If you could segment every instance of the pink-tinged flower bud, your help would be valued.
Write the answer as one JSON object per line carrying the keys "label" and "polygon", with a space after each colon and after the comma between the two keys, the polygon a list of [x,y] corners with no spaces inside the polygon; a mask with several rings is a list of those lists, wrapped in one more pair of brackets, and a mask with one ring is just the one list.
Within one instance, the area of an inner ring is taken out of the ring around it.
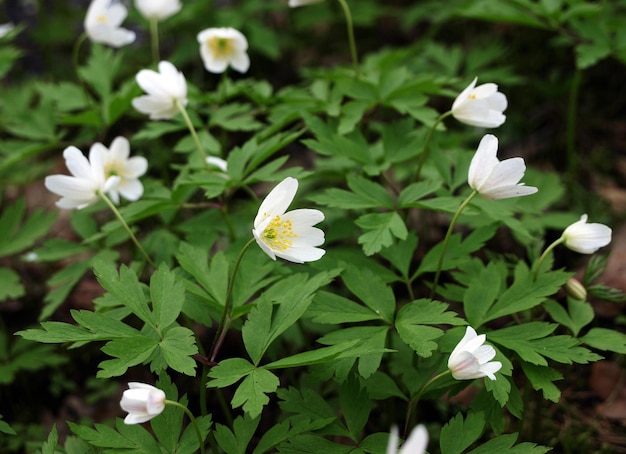
{"label": "pink-tinged flower bud", "polygon": [[153,386],[144,383],[130,382],[128,385],[130,389],[124,391],[120,404],[121,408],[128,413],[124,421],[127,424],[136,424],[148,421],[161,413],[164,409],[166,397],[163,391]]}

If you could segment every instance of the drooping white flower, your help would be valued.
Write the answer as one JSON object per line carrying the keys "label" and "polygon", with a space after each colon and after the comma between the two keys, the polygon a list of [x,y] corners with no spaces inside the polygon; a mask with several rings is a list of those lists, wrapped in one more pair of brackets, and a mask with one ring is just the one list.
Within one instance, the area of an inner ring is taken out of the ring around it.
{"label": "drooping white flower", "polygon": [[128,12],[125,6],[116,0],[93,0],[88,9],[84,22],[84,27],[89,38],[94,42],[102,43],[117,48],[124,46],[131,43],[135,40],[135,33],[120,26],[126,17]]}
{"label": "drooping white flower", "polygon": [[600,248],[607,245],[611,242],[612,232],[611,228],[603,224],[597,223],[587,223],[588,216],[585,214],[581,216],[580,220],[572,224],[565,229],[561,237],[563,239],[565,246],[574,251],[584,254],[591,254],[595,252]]}
{"label": "drooping white flower", "polygon": [[155,18],[160,21],[164,20],[180,11],[182,6],[179,0],[135,0],[135,6],[144,17],[149,20]]}
{"label": "drooping white flower", "polygon": [[14,26],[12,23],[7,23],[5,24],[0,24],[0,38],[4,37],[6,35],[12,30],[13,30]]}
{"label": "drooping white flower", "polygon": [[128,413],[124,420],[125,424],[136,424],[146,422],[160,414],[164,409],[166,397],[165,393],[161,390],[151,385],[131,381],[128,385],[130,389],[124,391],[120,403],[121,408]]}
{"label": "drooping white flower", "polygon": [[138,84],[147,94],[133,99],[132,104],[138,111],[150,115],[150,119],[156,120],[161,119],[169,119],[179,111],[175,101],[178,101],[183,107],[187,105],[187,85],[184,75],[176,69],[174,65],[167,61],[161,61],[158,66],[159,72],[144,69],[138,72],[136,76],[136,80]]}
{"label": "drooping white flower", "polygon": [[212,73],[221,73],[225,71],[229,65],[238,72],[244,73],[248,70],[250,63],[247,53],[248,43],[244,35],[239,31],[232,28],[210,28],[204,30],[197,35],[197,39],[200,45],[200,52],[206,69]]}
{"label": "drooping white flower", "polygon": [[324,243],[324,232],[312,226],[324,220],[324,215],[321,211],[313,209],[300,209],[286,212],[298,189],[298,179],[287,177],[273,189],[262,202],[254,222],[253,234],[256,241],[263,251],[274,260],[278,257],[297,263],[301,263],[318,260],[325,254],[325,250],[317,247]]}
{"label": "drooping white flower", "polygon": [[496,379],[494,374],[502,367],[502,363],[498,361],[490,361],[495,357],[496,353],[495,349],[489,345],[483,345],[486,339],[486,334],[478,335],[472,327],[468,326],[464,336],[451,353],[448,362],[448,367],[455,379],[460,380],[466,380],[484,377],[486,376],[492,380]]}
{"label": "drooping white flower", "polygon": [[506,116],[502,113],[508,106],[506,95],[498,91],[498,86],[493,83],[488,83],[480,85],[476,87],[477,78],[475,78],[470,85],[463,90],[456,98],[452,106],[452,115],[460,122],[474,126],[488,128],[493,128],[498,127],[505,122]]}
{"label": "drooping white flower", "polygon": [[117,185],[120,180],[120,176],[105,176],[104,163],[104,157],[99,147],[91,148],[88,160],[78,148],[71,146],[64,150],[63,154],[66,165],[72,176],[64,175],[52,175],[45,178],[45,187],[62,198],[55,203],[59,207],[65,209],[81,209],[94,203],[106,192]]}
{"label": "drooping white flower", "polygon": [[288,6],[293,8],[321,2],[322,0],[289,0],[288,5]]}
{"label": "drooping white flower", "polygon": [[487,134],[481,140],[469,167],[468,178],[468,184],[482,196],[489,199],[502,199],[533,194],[539,190],[535,187],[527,186],[519,182],[524,175],[526,167],[523,158],[512,158],[501,161],[497,160],[498,139],[493,135]]}
{"label": "drooping white flower", "polygon": [[397,446],[399,438],[398,429],[395,425],[391,429],[389,440],[387,445],[386,454],[424,454],[426,451],[426,447],[428,443],[428,433],[425,427],[420,424],[414,428],[402,447],[398,451]]}
{"label": "drooping white flower", "polygon": [[116,137],[108,150],[102,143],[95,143],[91,149],[98,148],[103,157],[103,164],[106,179],[112,176],[119,176],[118,183],[110,187],[107,192],[113,202],[117,204],[120,199],[120,195],[126,199],[132,201],[138,200],[143,194],[143,186],[139,178],[146,172],[148,164],[144,157],[135,157],[129,158],[130,152],[130,146],[128,140],[123,137]]}
{"label": "drooping white flower", "polygon": [[211,156],[206,158],[206,162],[211,166],[218,168],[221,171],[225,173],[227,172],[227,163],[228,162],[223,159],[218,157],[213,157]]}

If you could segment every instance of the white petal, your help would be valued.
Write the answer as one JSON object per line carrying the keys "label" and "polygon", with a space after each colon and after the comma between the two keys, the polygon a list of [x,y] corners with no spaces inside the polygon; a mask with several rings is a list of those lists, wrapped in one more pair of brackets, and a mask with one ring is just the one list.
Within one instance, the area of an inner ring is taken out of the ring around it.
{"label": "white petal", "polygon": [[521,184],[516,184],[518,185],[505,186],[493,189],[481,194],[484,197],[490,199],[503,199],[524,196],[533,194],[538,192],[538,188]]}
{"label": "white petal", "polygon": [[526,168],[523,158],[516,157],[518,158],[511,158],[497,163],[493,168],[488,178],[483,182],[482,187],[488,191],[499,187],[516,185],[521,180],[524,175]]}
{"label": "white petal", "polygon": [[170,99],[165,99],[153,96],[140,96],[132,100],[133,107],[140,112],[145,114],[149,114],[151,119],[155,120],[162,119],[171,119],[178,111],[178,109],[174,102]]}
{"label": "white petal", "polygon": [[232,56],[230,63],[233,69],[234,69],[241,73],[245,73],[249,69],[250,63],[249,57],[245,52],[240,52]]}
{"label": "white petal", "polygon": [[[252,232],[255,239],[260,248],[273,260],[276,260],[276,255],[275,255],[273,250],[266,245],[261,239],[260,237],[260,233],[255,229],[253,229]],[[263,231],[264,230],[259,231],[262,233]]]}
{"label": "white petal", "polygon": [[423,425],[417,425],[413,430],[405,442],[400,450],[399,454],[421,454],[425,453],[428,442],[428,433],[426,429]]}
{"label": "white petal", "polygon": [[260,228],[260,224],[268,218],[272,218],[277,215],[282,216],[290,205],[294,198],[298,188],[298,180],[291,177],[287,177],[276,186],[270,192],[263,201],[259,208],[257,215],[254,221],[254,227],[262,231]]}
{"label": "white petal", "polygon": [[495,361],[482,365],[480,369],[484,376],[486,376],[490,379],[492,380],[496,380],[496,378],[494,374],[500,370],[502,366],[502,363],[498,361]]}
{"label": "white petal", "polygon": [[296,263],[302,263],[314,261],[318,260],[325,254],[325,250],[323,249],[307,246],[303,247],[289,247],[285,252],[278,251],[274,251],[275,255],[286,260]]}
{"label": "white petal", "polygon": [[475,87],[472,93],[476,98],[487,98],[495,94],[498,90],[498,86],[494,83],[486,83]]}
{"label": "white petal", "polygon": [[474,156],[470,164],[468,175],[468,182],[470,186],[480,192],[480,189],[488,179],[493,169],[499,162],[497,158],[498,140],[496,136],[487,133],[481,140]]}
{"label": "white petal", "polygon": [[127,160],[130,154],[130,145],[128,140],[125,137],[119,136],[112,141],[109,150],[111,157],[115,160]]}
{"label": "white petal", "polygon": [[117,189],[122,196],[126,199],[130,201],[135,201],[141,198],[143,194],[144,189],[142,184],[139,180],[136,179],[132,180],[128,180],[124,181],[118,185]]}
{"label": "white petal", "polygon": [[397,426],[392,426],[391,428],[389,437],[386,450],[386,454],[396,454],[397,450],[398,443],[399,437],[398,430]]}
{"label": "white petal", "polygon": [[470,94],[473,90],[475,86],[477,81],[477,77],[475,77],[473,81],[459,94],[453,103],[452,107],[452,111],[456,110],[468,99]]}

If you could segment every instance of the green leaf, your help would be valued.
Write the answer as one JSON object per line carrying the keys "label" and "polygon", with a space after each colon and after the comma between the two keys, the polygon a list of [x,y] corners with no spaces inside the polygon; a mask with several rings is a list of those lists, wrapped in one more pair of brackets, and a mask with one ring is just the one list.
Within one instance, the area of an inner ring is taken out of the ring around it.
{"label": "green leaf", "polygon": [[119,452],[122,450],[128,450],[132,452],[137,452],[154,453],[161,452],[159,446],[150,433],[139,424],[129,425],[125,424],[122,419],[117,418],[115,428],[110,427],[103,424],[95,424],[95,429],[69,422],[67,423],[74,434],[75,434],[92,445],[97,447],[117,449],[111,452]]}
{"label": "green leaf", "polygon": [[226,426],[220,424],[216,424],[216,428],[214,434],[218,445],[228,454],[246,454],[248,446],[259,424],[260,418],[251,418],[247,413],[246,415],[237,417],[233,423],[233,427],[234,433]]}
{"label": "green leaf", "polygon": [[101,362],[99,366],[101,369],[97,374],[97,378],[108,378],[123,375],[128,368],[146,361],[151,355],[158,345],[158,341],[142,335],[139,336],[129,337],[113,340],[107,343],[102,349],[104,353],[115,358]]}
{"label": "green leaf", "polygon": [[222,252],[216,253],[211,260],[211,267],[207,266],[208,260],[208,255],[206,250],[195,247],[188,243],[182,243],[177,258],[179,263],[183,269],[192,275],[203,288],[223,307],[225,304],[229,275],[228,276],[229,268],[227,260]]}
{"label": "green leaf", "polygon": [[318,291],[312,303],[309,307],[304,316],[309,317],[316,323],[329,324],[333,324],[350,323],[380,319],[380,315],[369,308],[363,306],[344,297],[328,292]]}
{"label": "green leaf", "polygon": [[556,403],[558,403],[561,395],[560,390],[552,383],[557,380],[562,380],[563,376],[557,371],[549,367],[535,365],[522,361],[521,364],[523,371],[535,390],[542,391],[544,398]]}
{"label": "green leaf", "polygon": [[413,206],[414,202],[420,200],[436,191],[440,188],[441,182],[423,181],[421,182],[413,183],[404,188],[400,194],[399,193],[397,204],[399,208],[408,208]]}
{"label": "green leaf", "polygon": [[355,222],[358,226],[367,231],[358,238],[358,242],[363,245],[363,249],[366,255],[372,255],[384,248],[392,245],[394,237],[403,240],[407,238],[408,232],[404,222],[397,212],[391,212],[387,213],[371,213],[360,216]]}
{"label": "green leaf", "polygon": [[362,387],[358,379],[352,374],[347,380],[342,383],[339,394],[339,401],[344,418],[352,439],[357,442],[360,438],[360,433],[363,429],[368,419],[370,412],[370,403],[368,394],[366,389]]}
{"label": "green leaf", "polygon": [[393,319],[396,303],[394,294],[391,288],[377,275],[372,271],[368,269],[358,269],[354,267],[346,267],[346,270],[342,273],[342,278],[347,288],[384,321],[391,323]]}
{"label": "green leaf", "polygon": [[354,340],[349,342],[339,344],[329,347],[325,347],[296,354],[270,363],[263,366],[266,369],[270,370],[275,369],[299,367],[303,366],[323,363],[328,362],[334,359],[344,352],[358,343],[358,340]]}
{"label": "green leaf", "polygon": [[24,288],[20,280],[20,276],[14,271],[12,269],[0,267],[0,302],[10,298],[17,298],[25,294]]}
{"label": "green leaf", "polygon": [[7,422],[3,421],[2,420],[2,415],[0,415],[0,433],[3,433],[9,435],[16,435],[16,433],[10,426]]}
{"label": "green leaf", "polygon": [[232,103],[230,104],[223,104],[211,112],[209,123],[210,127],[218,126],[228,131],[252,131],[260,128],[262,124],[255,120],[252,113],[253,111],[251,104],[239,103]]}
{"label": "green leaf", "polygon": [[198,353],[198,349],[193,331],[184,327],[176,326],[167,330],[163,339],[159,345],[161,353],[168,366],[177,371],[189,376],[195,376],[196,363],[192,356]]}
{"label": "green leaf", "polygon": [[463,299],[463,304],[467,317],[468,323],[476,329],[482,326],[482,321],[499,294],[507,276],[507,268],[505,262],[495,262],[491,261],[486,267],[481,270],[479,275],[471,282],[464,294]]}
{"label": "green leaf", "polygon": [[554,300],[549,300],[545,302],[544,306],[554,321],[555,321],[569,328],[574,336],[577,336],[581,329],[592,321],[594,317],[594,312],[590,303],[571,298],[567,298],[568,310],[566,311],[564,307]]}
{"label": "green leaf", "polygon": [[119,70],[122,60],[122,53],[114,53],[113,49],[100,45],[96,44],[91,46],[92,52],[87,62],[87,65],[78,69],[80,77],[93,88],[99,95],[102,100],[108,100],[111,95],[113,83],[113,79]]}
{"label": "green leaf", "polygon": [[409,278],[410,267],[412,259],[418,244],[418,237],[412,232],[408,235],[406,240],[400,241],[382,250],[381,255],[391,263],[401,274],[405,279]]}
{"label": "green leaf", "polygon": [[212,367],[208,375],[212,380],[207,383],[207,387],[217,388],[221,388],[229,386],[235,383],[252,372],[255,367],[248,361],[242,358],[230,358],[219,362],[217,366]]}
{"label": "green leaf", "polygon": [[50,432],[46,442],[43,443],[42,447],[41,454],[55,454],[58,443],[58,435],[56,427],[56,423]]}
{"label": "green leaf", "polygon": [[280,383],[278,377],[271,372],[262,368],[252,369],[250,374],[246,376],[236,391],[231,402],[233,408],[242,407],[245,412],[253,418],[261,414],[263,408],[269,401],[268,393],[272,393],[276,391]]}
{"label": "green leaf", "polygon": [[175,273],[169,270],[165,264],[161,264],[157,271],[152,275],[150,282],[150,293],[157,327],[161,330],[166,328],[176,321],[182,309],[185,297],[185,289],[181,282],[177,281]]}
{"label": "green leaf", "polygon": [[14,254],[32,246],[37,240],[46,234],[56,219],[56,213],[46,213],[42,210],[37,210],[24,219],[25,211],[26,207],[24,199],[18,199],[9,206],[5,208],[0,220],[0,256],[8,256]]}
{"label": "green leaf", "polygon": [[480,413],[469,413],[464,421],[463,414],[459,413],[447,423],[444,426],[441,430],[440,441],[441,454],[460,454],[479,438],[485,426],[484,414]]}
{"label": "green leaf", "polygon": [[622,354],[626,354],[626,335],[620,332],[604,328],[592,328],[586,335],[580,338],[580,341],[596,349],[604,351],[610,351]]}
{"label": "green leaf", "polygon": [[542,446],[538,446],[534,443],[526,442],[516,445],[514,444],[518,436],[517,433],[501,435],[472,450],[467,454],[491,454],[497,452],[505,452],[515,454],[543,454],[549,452],[552,448]]}
{"label": "green leaf", "polygon": [[280,408],[285,412],[303,416],[308,418],[312,421],[322,421],[329,423],[337,419],[336,411],[323,396],[319,392],[304,385],[300,388],[290,387],[288,389],[282,388],[277,391],[278,398],[282,400],[279,403]]}

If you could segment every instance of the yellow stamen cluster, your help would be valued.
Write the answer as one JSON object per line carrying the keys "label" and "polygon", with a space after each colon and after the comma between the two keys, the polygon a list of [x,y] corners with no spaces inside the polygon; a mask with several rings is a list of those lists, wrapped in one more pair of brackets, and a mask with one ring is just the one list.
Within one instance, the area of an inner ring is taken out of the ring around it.
{"label": "yellow stamen cluster", "polygon": [[222,58],[227,57],[232,54],[233,50],[232,40],[228,38],[223,38],[215,36],[207,40],[207,44],[215,58]]}
{"label": "yellow stamen cluster", "polygon": [[103,14],[102,14],[97,17],[97,22],[103,23],[107,23],[108,21],[108,19],[107,15]]}
{"label": "yellow stamen cluster", "polygon": [[293,226],[291,220],[282,221],[280,215],[276,215],[272,221],[268,225],[262,233],[262,238],[265,244],[267,244],[271,249],[283,252],[293,245],[292,238],[296,238],[297,234],[293,232]]}
{"label": "yellow stamen cluster", "polygon": [[107,178],[111,176],[123,176],[124,174],[124,165],[120,163],[117,161],[112,161],[105,164],[104,169],[106,179]]}

